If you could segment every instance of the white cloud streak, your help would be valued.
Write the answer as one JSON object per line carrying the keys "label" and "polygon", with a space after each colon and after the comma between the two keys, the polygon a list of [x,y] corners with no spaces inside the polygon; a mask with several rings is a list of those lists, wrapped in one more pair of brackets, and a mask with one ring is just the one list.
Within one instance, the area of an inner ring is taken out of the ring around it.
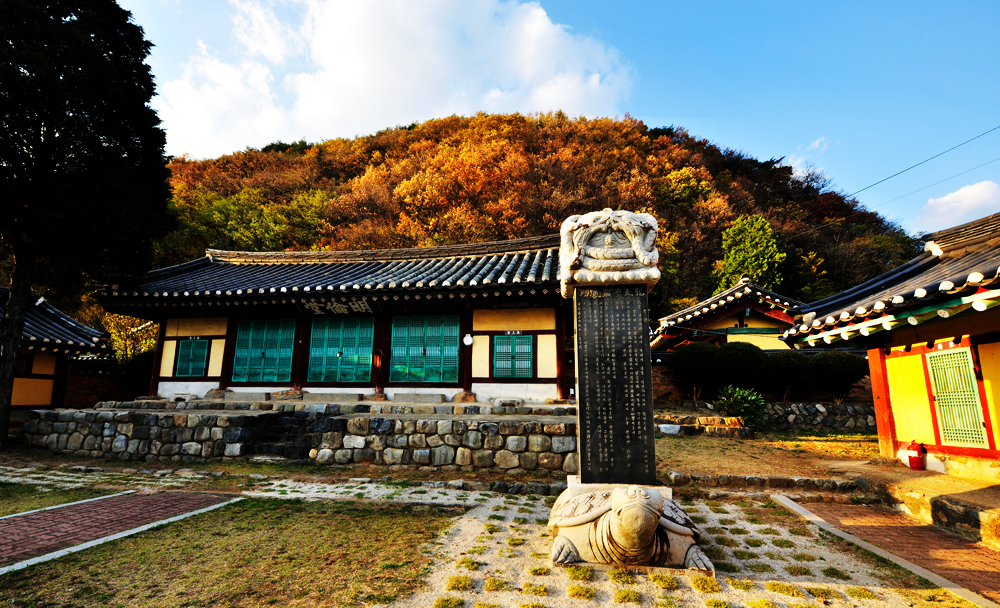
{"label": "white cloud streak", "polygon": [[1000,211],[1000,184],[987,180],[963,187],[942,197],[929,199],[927,203],[918,213],[914,223],[914,230],[918,233],[935,231],[959,225]]}
{"label": "white cloud streak", "polygon": [[[614,115],[633,85],[628,67],[615,50],[591,38],[572,34],[565,26],[554,23],[538,3],[500,0],[417,2],[386,0],[344,2],[337,0],[293,0],[299,23],[282,22],[265,0],[229,0],[234,13],[233,34],[242,47],[239,61],[222,62],[205,46],[189,58],[180,77],[163,85],[155,104],[167,129],[169,153],[208,157],[279,140],[291,141],[303,136],[311,140],[370,133],[389,126],[454,114],[554,111],[560,109],[573,116]],[[289,63],[299,66],[297,71],[281,67]]]}

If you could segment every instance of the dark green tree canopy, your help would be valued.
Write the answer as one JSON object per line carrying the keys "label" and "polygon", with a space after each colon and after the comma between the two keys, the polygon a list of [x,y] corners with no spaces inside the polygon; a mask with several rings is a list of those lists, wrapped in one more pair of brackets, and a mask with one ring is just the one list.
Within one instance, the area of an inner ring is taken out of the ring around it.
{"label": "dark green tree canopy", "polygon": [[14,361],[33,288],[55,296],[74,294],[124,273],[137,273],[148,269],[152,241],[171,228],[167,204],[170,195],[164,153],[165,136],[149,103],[154,91],[153,77],[145,61],[151,46],[129,14],[112,0],[0,0],[0,192],[0,263],[11,288],[0,326],[0,447],[6,441]]}

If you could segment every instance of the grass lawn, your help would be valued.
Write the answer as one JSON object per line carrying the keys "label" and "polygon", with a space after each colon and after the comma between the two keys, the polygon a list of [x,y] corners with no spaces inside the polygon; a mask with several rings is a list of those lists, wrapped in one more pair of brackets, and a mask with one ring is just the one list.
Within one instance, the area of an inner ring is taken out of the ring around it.
{"label": "grass lawn", "polygon": [[18,572],[0,576],[0,605],[21,607],[62,606],[324,606],[349,607],[388,602],[413,592],[421,583],[433,560],[432,551],[419,549],[449,527],[450,519],[463,513],[461,509],[382,505],[378,503],[252,499]]}
{"label": "grass lawn", "polygon": [[658,477],[664,478],[669,471],[674,470],[690,474],[785,476],[831,477],[830,469],[817,463],[822,460],[868,460],[878,456],[878,440],[876,434],[861,433],[855,434],[834,433],[826,434],[814,431],[758,433],[754,439],[744,440],[702,436],[669,435],[659,437],[656,441]]}
{"label": "grass lawn", "polygon": [[101,489],[90,487],[71,489],[55,489],[46,491],[35,485],[6,482],[0,481],[0,517],[71,502],[94,498],[105,495],[114,493],[113,490]]}

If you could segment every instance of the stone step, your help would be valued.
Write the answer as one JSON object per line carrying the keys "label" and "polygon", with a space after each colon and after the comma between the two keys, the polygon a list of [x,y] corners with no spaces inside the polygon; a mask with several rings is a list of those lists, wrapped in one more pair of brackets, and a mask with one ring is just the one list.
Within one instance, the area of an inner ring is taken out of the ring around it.
{"label": "stone step", "polygon": [[393,397],[393,401],[399,402],[416,403],[444,403],[446,399],[444,394],[424,393],[403,393],[397,392]]}
{"label": "stone step", "polygon": [[306,391],[302,395],[302,401],[311,403],[350,402],[361,402],[363,395],[359,393],[314,393]]}

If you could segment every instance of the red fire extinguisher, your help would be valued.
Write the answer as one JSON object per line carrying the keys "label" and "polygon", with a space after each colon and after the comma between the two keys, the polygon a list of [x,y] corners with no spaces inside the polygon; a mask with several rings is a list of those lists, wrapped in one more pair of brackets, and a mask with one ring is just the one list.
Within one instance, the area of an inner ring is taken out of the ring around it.
{"label": "red fire extinguisher", "polygon": [[908,466],[913,470],[925,470],[926,467],[925,458],[927,451],[925,447],[914,440],[906,447],[908,460]]}

